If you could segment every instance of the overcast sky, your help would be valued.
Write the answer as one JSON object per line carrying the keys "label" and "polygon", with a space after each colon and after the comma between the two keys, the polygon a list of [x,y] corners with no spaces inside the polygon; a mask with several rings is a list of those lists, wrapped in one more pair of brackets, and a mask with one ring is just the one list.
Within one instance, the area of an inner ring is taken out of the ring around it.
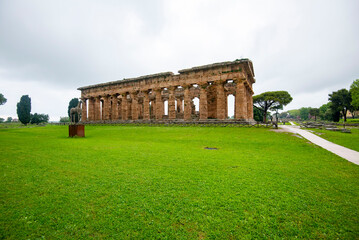
{"label": "overcast sky", "polygon": [[232,61],[239,58],[250,58],[253,62],[256,78],[254,86],[255,94],[276,90],[287,90],[295,100],[284,109],[293,109],[303,107],[318,107],[327,102],[329,93],[344,88],[348,89],[351,83],[359,77],[359,0],[339,0],[258,1],[222,0],[152,0],[135,1],[103,0],[94,1],[88,0],[0,0],[0,91],[9,101],[0,107],[0,117],[16,117],[16,104],[22,95],[28,94],[32,100],[32,112],[49,114],[52,121],[58,121],[61,116],[66,116],[68,103],[74,97],[80,97],[80,91],[75,90],[82,86],[167,71],[176,72],[180,69],[223,61]]}

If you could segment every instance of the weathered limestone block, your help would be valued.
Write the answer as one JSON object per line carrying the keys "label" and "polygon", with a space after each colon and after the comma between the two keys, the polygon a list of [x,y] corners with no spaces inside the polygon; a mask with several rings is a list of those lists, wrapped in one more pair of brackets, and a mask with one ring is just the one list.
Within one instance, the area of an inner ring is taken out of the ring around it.
{"label": "weathered limestone block", "polygon": [[[83,109],[84,121],[100,121],[104,120],[109,121],[126,120],[154,120],[161,121],[167,119],[171,121],[178,119],[183,119],[187,121],[192,120],[193,116],[196,120],[205,121],[212,121],[209,119],[215,119],[223,121],[227,118],[228,112],[228,103],[227,96],[231,94],[235,95],[235,118],[238,120],[253,120],[253,95],[252,84],[255,82],[252,62],[247,59],[234,60],[236,61],[218,63],[212,64],[180,70],[178,74],[167,72],[126,79],[79,88],[81,91],[81,98],[88,102],[83,105]],[[195,110],[192,99],[199,97],[199,112]],[[164,116],[164,101],[168,101],[168,116]]]}

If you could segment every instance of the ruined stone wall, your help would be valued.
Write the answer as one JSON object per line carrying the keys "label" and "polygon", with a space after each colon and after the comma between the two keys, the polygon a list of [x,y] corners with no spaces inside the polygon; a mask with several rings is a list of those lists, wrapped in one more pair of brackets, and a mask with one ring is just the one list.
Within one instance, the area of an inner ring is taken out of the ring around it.
{"label": "ruined stone wall", "polygon": [[[253,92],[252,85],[255,81],[253,68],[251,60],[246,59],[242,59],[231,62],[225,62],[190,68],[181,70],[176,75],[171,72],[162,73],[144,76],[136,78],[126,79],[78,88],[81,92],[81,98],[83,102],[83,114],[82,121],[105,121],[132,120],[141,121],[155,120],[162,121],[167,119],[172,120],[181,119],[186,121],[213,119],[223,120],[227,118],[227,96],[231,94],[235,95],[235,119],[240,120],[249,121],[253,120]],[[195,111],[192,100],[197,97],[199,100],[199,111]],[[164,115],[164,102],[168,103],[168,114]]]}

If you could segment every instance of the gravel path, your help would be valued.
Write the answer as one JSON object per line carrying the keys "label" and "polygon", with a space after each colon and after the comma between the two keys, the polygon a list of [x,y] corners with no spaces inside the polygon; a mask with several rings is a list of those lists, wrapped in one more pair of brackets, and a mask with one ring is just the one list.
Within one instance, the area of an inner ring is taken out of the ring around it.
{"label": "gravel path", "polygon": [[359,165],[359,152],[355,151],[339,145],[335,144],[320,137],[310,132],[299,128],[299,126],[291,125],[279,125],[279,127],[286,131],[295,133],[300,135],[308,140],[313,143],[339,156],[355,164]]}

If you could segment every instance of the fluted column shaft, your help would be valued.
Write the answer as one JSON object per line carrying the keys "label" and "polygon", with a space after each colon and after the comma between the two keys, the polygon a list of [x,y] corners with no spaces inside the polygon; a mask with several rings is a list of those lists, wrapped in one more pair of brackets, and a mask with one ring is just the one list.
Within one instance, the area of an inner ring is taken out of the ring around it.
{"label": "fluted column shaft", "polygon": [[175,95],[174,91],[175,89],[176,88],[172,87],[170,89],[169,87],[169,92],[168,107],[168,111],[169,119],[176,119],[176,115],[175,102]]}
{"label": "fluted column shaft", "polygon": [[149,100],[148,92],[146,91],[142,94],[144,94],[143,103],[144,107],[142,108],[144,109],[143,118],[145,120],[149,120],[150,118]]}
{"label": "fluted column shaft", "polygon": [[200,86],[200,97],[199,104],[200,120],[206,120],[208,117],[207,97],[207,88],[206,90],[207,84]]}
{"label": "fluted column shaft", "polygon": [[81,120],[82,122],[86,122],[87,120],[87,104],[86,100],[88,100],[84,98],[80,100],[82,100],[82,113]]}
{"label": "fluted column shaft", "polygon": [[104,98],[103,105],[103,120],[109,120],[110,116],[110,98],[109,96],[105,96]]}
{"label": "fluted column shaft", "polygon": [[253,120],[253,98],[252,94],[250,90],[248,90],[247,93],[247,119],[249,120]]}
{"label": "fluted column shaft", "polygon": [[132,117],[132,120],[138,120],[138,106],[137,93],[133,92],[135,93],[131,93],[132,104],[131,109],[132,115],[131,113]]}
{"label": "fluted column shaft", "polygon": [[243,81],[241,80],[240,80],[236,82],[236,88],[235,107],[235,119],[240,120],[246,120],[247,118],[247,99],[245,86]]}
{"label": "fluted column shaft", "polygon": [[100,101],[100,97],[96,97],[95,99],[94,106],[94,120],[97,121],[101,120],[101,116]]}
{"label": "fluted column shaft", "polygon": [[177,107],[176,112],[181,113],[182,113],[183,109],[182,108],[182,99],[181,98],[177,98],[176,100],[177,104]]}
{"label": "fluted column shaft", "polygon": [[184,86],[184,120],[191,120],[191,114],[192,110],[190,94],[189,91],[189,87],[191,86]]}
{"label": "fluted column shaft", "polygon": [[223,82],[221,81],[220,81],[216,83],[217,102],[217,119],[224,120],[225,118],[225,98]]}
{"label": "fluted column shaft", "polygon": [[157,89],[159,90],[156,90],[156,118],[157,120],[161,120],[163,117],[164,108],[161,94],[161,89]]}
{"label": "fluted column shaft", "polygon": [[127,96],[126,94],[122,94],[122,103],[121,101],[122,107],[121,106],[122,114],[121,112],[122,117],[122,120],[128,120],[127,111]]}
{"label": "fluted column shaft", "polygon": [[111,120],[117,120],[118,118],[118,102],[117,95],[112,95],[111,113]]}

